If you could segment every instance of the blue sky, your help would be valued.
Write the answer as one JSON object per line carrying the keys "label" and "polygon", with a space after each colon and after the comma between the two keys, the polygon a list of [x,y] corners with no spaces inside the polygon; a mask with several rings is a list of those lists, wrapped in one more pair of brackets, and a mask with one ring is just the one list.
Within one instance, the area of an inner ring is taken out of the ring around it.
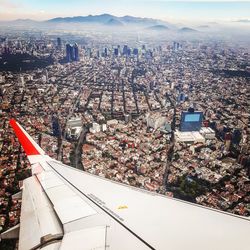
{"label": "blue sky", "polygon": [[228,1],[224,0],[218,1],[212,0],[214,1],[197,0],[193,1],[187,0],[178,1],[160,0],[0,0],[0,19],[9,20],[20,18],[28,18],[42,20],[59,16],[72,16],[108,13],[120,16],[127,15],[132,15],[136,16],[157,18],[176,22],[186,20],[195,21],[193,20],[214,21],[223,20],[250,19],[250,1]]}

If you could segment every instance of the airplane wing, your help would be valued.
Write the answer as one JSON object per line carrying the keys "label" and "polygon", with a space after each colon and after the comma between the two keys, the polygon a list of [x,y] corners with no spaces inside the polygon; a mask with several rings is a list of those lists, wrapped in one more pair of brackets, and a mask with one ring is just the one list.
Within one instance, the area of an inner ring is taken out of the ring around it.
{"label": "airplane wing", "polygon": [[31,163],[32,171],[32,176],[24,180],[22,192],[22,201],[19,236],[19,250],[36,249],[51,250],[61,249],[88,250],[92,249],[99,250],[103,249],[124,250],[150,249],[175,250],[248,250],[250,245],[250,219],[204,207],[125,185],[81,171],[65,165],[49,157],[35,142],[15,120],[11,120],[10,122]]}

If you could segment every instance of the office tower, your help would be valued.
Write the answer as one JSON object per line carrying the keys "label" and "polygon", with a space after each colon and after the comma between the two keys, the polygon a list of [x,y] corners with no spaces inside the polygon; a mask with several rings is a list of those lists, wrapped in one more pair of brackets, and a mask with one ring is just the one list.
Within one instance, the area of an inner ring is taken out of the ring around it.
{"label": "office tower", "polygon": [[196,112],[190,109],[189,111],[182,112],[181,117],[180,127],[180,131],[185,132],[194,131],[198,131],[200,130],[202,125],[203,113],[198,111]]}
{"label": "office tower", "polygon": [[133,55],[138,55],[138,48],[134,48],[133,51]]}
{"label": "office tower", "polygon": [[141,52],[144,57],[146,54],[146,46],[144,45],[142,45],[142,49]]}
{"label": "office tower", "polygon": [[66,58],[67,62],[75,61],[79,61],[79,50],[78,45],[76,42],[74,45],[68,44],[66,44]]}
{"label": "office tower", "polygon": [[104,57],[107,57],[108,55],[108,49],[106,47],[104,50]]}
{"label": "office tower", "polygon": [[71,60],[71,47],[73,47],[69,44],[66,44],[66,58],[67,62],[70,62]]}
{"label": "office tower", "polygon": [[131,50],[132,49],[128,48],[127,53],[128,56],[131,56]]}
{"label": "office tower", "polygon": [[58,37],[57,40],[57,48],[61,50],[62,46],[61,38]]}
{"label": "office tower", "polygon": [[75,43],[73,47],[73,56],[72,60],[77,61],[79,61],[79,49],[77,43]]}
{"label": "office tower", "polygon": [[233,132],[232,139],[233,144],[238,145],[239,145],[242,138],[241,131],[239,129],[235,129]]}
{"label": "office tower", "polygon": [[52,116],[52,125],[53,135],[57,137],[60,136],[61,133],[60,128],[59,122],[57,117],[56,116]]}
{"label": "office tower", "polygon": [[180,47],[180,46],[179,42],[175,42],[175,40],[173,44],[173,49],[176,51],[178,51]]}
{"label": "office tower", "polygon": [[123,55],[127,56],[125,55],[127,55],[128,47],[127,45],[124,45],[123,50]]}
{"label": "office tower", "polygon": [[70,61],[74,61],[74,46],[72,45],[70,45]]}
{"label": "office tower", "polygon": [[90,57],[92,56],[92,53],[91,48],[87,48],[87,56]]}
{"label": "office tower", "polygon": [[118,56],[119,52],[118,48],[115,48],[114,51],[114,55],[117,56]]}

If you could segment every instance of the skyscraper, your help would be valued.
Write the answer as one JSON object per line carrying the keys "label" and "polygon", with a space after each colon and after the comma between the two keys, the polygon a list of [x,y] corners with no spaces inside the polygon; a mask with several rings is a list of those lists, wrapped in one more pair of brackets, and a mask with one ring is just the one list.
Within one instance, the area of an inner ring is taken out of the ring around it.
{"label": "skyscraper", "polygon": [[75,57],[74,59],[74,46],[72,45],[70,45],[70,61],[74,61]]}
{"label": "skyscraper", "polygon": [[106,47],[104,50],[104,56],[107,57],[108,55],[108,49]]}
{"label": "skyscraper", "polygon": [[57,47],[60,51],[62,47],[62,45],[61,38],[59,36],[57,39]]}
{"label": "skyscraper", "polygon": [[131,50],[132,49],[128,48],[127,53],[128,56],[131,56]]}
{"label": "skyscraper", "polygon": [[75,45],[67,44],[66,45],[66,58],[67,62],[75,61],[79,61],[79,49],[77,43],[73,44]]}
{"label": "skyscraper", "polygon": [[138,48],[134,48],[133,51],[133,53],[134,55],[138,55]]}
{"label": "skyscraper", "polygon": [[67,62],[70,62],[71,60],[71,47],[73,47],[69,44],[66,44],[66,58]]}
{"label": "skyscraper", "polygon": [[72,60],[79,61],[79,50],[78,45],[76,42],[73,47],[74,53],[73,52],[74,56],[73,54],[74,58],[72,58]]}
{"label": "skyscraper", "polygon": [[126,45],[124,45],[123,50],[123,55],[127,55],[128,50],[128,46]]}
{"label": "skyscraper", "polygon": [[114,51],[114,55],[117,56],[118,56],[119,52],[118,48],[115,48]]}

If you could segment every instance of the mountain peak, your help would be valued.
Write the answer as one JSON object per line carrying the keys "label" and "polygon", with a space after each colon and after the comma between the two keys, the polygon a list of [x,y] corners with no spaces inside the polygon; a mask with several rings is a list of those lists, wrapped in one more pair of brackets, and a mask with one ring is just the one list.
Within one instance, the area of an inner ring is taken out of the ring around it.
{"label": "mountain peak", "polygon": [[156,25],[148,27],[148,29],[156,31],[162,31],[170,29],[166,26],[164,25]]}
{"label": "mountain peak", "polygon": [[198,31],[189,27],[184,27],[178,30],[181,32],[187,32],[185,33],[192,32],[198,32]]}

